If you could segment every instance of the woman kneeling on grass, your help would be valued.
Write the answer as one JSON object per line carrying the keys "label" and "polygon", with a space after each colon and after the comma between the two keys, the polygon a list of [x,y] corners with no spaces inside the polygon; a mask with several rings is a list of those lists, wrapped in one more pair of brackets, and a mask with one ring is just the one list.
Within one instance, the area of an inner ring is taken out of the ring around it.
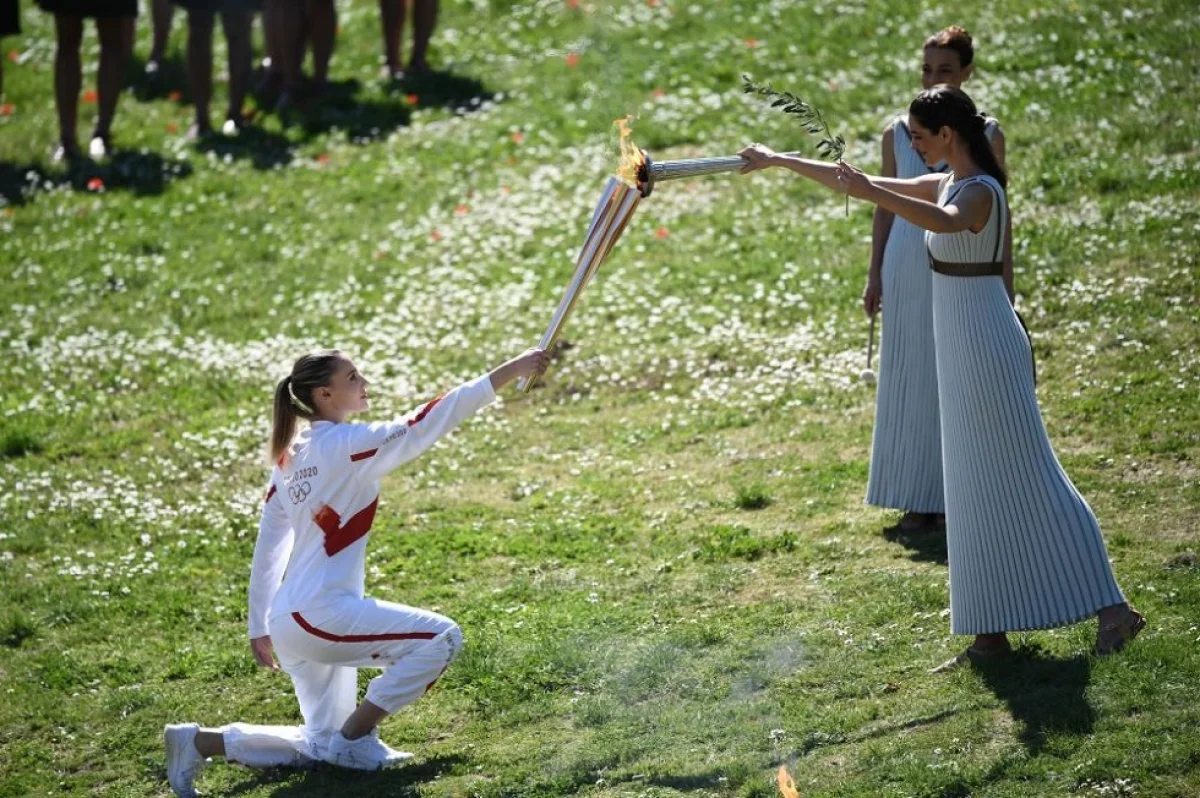
{"label": "woman kneeling on grass", "polygon": [[[450,619],[430,611],[363,597],[365,550],[378,503],[380,478],[415,457],[469,416],[495,399],[495,391],[517,378],[543,374],[549,362],[545,352],[536,348],[424,405],[408,419],[368,424],[346,423],[347,416],[368,409],[367,381],[346,356],[335,350],[303,356],[275,389],[271,458],[275,463],[266,494],[252,566],[249,593],[249,631],[252,654],[260,666],[285,671],[292,679],[304,721],[304,726],[264,726],[235,723],[218,729],[189,724],[167,725],[165,732],[169,783],[178,796],[195,796],[193,781],[210,756],[223,756],[229,761],[255,767],[304,766],[320,761],[354,769],[375,770],[402,762],[412,756],[389,747],[379,740],[377,726],[385,717],[421,697],[442,674],[462,646],[462,630]],[[384,668],[371,683],[364,701],[356,706],[358,667]],[[310,428],[296,434],[297,419],[309,420]]]}
{"label": "woman kneeling on grass", "polygon": [[1145,626],[1144,617],[1127,604],[1114,578],[1095,516],[1060,466],[1046,434],[1037,401],[1029,340],[1014,310],[1002,276],[1007,222],[1006,177],[988,140],[985,120],[962,89],[938,85],[919,94],[909,107],[908,121],[913,147],[928,165],[946,161],[952,172],[901,179],[868,176],[846,164],[829,164],[782,155],[756,144],[742,150],[745,172],[779,165],[832,188],[876,204],[924,229],[930,266],[933,271],[932,302],[948,543],[952,633],[976,635],[969,649],[935,670],[1011,652],[1007,632],[1058,627],[1098,614],[1100,625],[1094,651],[1100,656],[1117,650]]}

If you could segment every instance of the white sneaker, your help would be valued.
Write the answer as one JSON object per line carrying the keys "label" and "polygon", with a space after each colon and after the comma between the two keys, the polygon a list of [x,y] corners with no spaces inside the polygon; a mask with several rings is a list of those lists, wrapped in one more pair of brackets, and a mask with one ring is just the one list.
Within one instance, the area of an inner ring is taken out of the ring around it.
{"label": "white sneaker", "polygon": [[109,156],[109,146],[107,141],[101,136],[95,136],[90,140],[89,147],[89,155],[94,159],[102,159]]}
{"label": "white sneaker", "polygon": [[332,735],[324,756],[325,762],[346,768],[372,771],[396,766],[412,758],[412,754],[391,748],[378,739],[378,729],[355,740],[348,740],[339,731]]}
{"label": "white sneaker", "polygon": [[195,746],[195,738],[200,728],[197,723],[170,724],[165,727],[164,736],[166,751],[168,779],[171,787],[179,798],[195,798],[198,794],[194,787],[194,779],[207,763]]}

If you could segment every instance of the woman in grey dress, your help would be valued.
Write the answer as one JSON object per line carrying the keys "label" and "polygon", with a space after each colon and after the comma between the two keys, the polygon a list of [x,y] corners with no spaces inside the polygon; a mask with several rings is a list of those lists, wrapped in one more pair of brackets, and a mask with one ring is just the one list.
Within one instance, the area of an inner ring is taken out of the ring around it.
{"label": "woman in grey dress", "polygon": [[[874,213],[870,267],[863,297],[864,311],[872,317],[887,303],[881,326],[879,374],[866,503],[905,511],[896,528],[905,531],[931,530],[944,524],[945,503],[932,308],[932,281],[924,230],[878,205]],[[924,43],[920,74],[922,89],[942,84],[960,87],[971,78],[976,61],[972,35],[960,26],[950,26],[928,37]],[[927,164],[913,148],[906,112],[893,119],[883,132],[881,169],[884,177],[910,178],[949,170],[948,163]],[[1005,168],[1005,137],[996,119],[989,119],[984,128],[1001,168]],[[1009,292],[1013,296],[1010,247],[1006,246],[1004,279]]]}
{"label": "woman in grey dress", "polygon": [[1011,651],[1007,632],[1058,627],[1098,615],[1100,623],[1094,652],[1101,656],[1119,649],[1145,626],[1145,618],[1127,603],[1115,581],[1095,517],[1056,460],[1036,400],[1029,342],[1011,304],[1002,278],[1005,231],[1007,226],[1006,177],[987,140],[984,120],[968,96],[958,88],[940,85],[919,94],[908,110],[913,146],[929,164],[945,160],[952,172],[902,179],[870,177],[848,164],[830,164],[781,155],[757,144],[743,149],[744,172],[780,165],[834,189],[879,205],[925,230],[933,277],[933,310],[950,574],[952,633],[975,635],[971,647],[934,671]]}

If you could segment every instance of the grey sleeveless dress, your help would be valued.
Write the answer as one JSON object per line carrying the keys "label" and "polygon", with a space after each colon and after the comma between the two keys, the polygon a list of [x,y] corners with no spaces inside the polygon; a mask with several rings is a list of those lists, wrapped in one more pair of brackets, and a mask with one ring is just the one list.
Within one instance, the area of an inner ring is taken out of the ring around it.
{"label": "grey sleeveless dress", "polygon": [[951,266],[999,261],[1005,229],[1006,203],[1004,191],[990,175],[944,184],[938,203],[944,205],[971,183],[983,184],[995,193],[988,225],[980,233],[925,234],[929,254],[939,271],[932,272],[932,305],[939,401],[951,593],[951,629],[954,634],[980,634],[1056,627],[1079,621],[1124,600],[1113,575],[1095,517],[1058,462],[1046,433],[1036,398],[1029,341],[1011,305],[999,273],[987,276],[950,276]]}
{"label": "grey sleeveless dress", "polygon": [[[883,305],[875,417],[866,504],[925,513],[944,513],[941,443],[932,314],[932,284],[923,229],[896,215],[887,240],[882,263]],[[946,170],[943,165],[931,170],[914,150],[903,116],[891,124],[897,177],[906,179]],[[989,119],[986,130],[990,140],[999,126],[996,120]]]}

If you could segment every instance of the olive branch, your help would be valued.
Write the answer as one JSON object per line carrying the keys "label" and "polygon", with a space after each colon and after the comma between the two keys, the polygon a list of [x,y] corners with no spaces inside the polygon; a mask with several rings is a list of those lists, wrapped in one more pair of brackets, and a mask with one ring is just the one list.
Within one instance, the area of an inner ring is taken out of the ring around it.
{"label": "olive branch", "polygon": [[[837,163],[843,163],[846,145],[843,136],[833,134],[821,111],[798,96],[792,93],[775,89],[769,81],[765,84],[757,84],[747,75],[742,75],[744,92],[758,95],[773,108],[777,109],[796,118],[809,134],[824,136],[818,141],[817,150],[821,156]],[[848,216],[849,197],[847,192],[846,201],[846,213]]]}

